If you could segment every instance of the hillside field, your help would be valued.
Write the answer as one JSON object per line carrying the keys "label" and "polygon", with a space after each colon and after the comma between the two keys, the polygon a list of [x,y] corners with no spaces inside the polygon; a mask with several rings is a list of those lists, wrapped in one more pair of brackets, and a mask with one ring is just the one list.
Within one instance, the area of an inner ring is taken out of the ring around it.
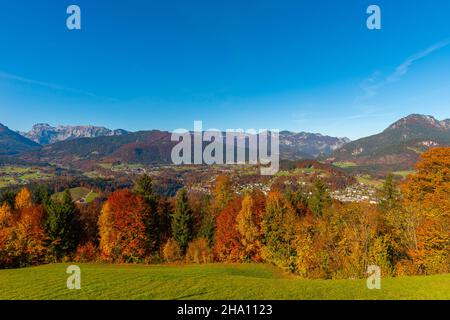
{"label": "hillside field", "polygon": [[[77,202],[81,200],[85,200],[82,202],[89,203],[95,200],[99,195],[91,190],[86,188],[81,187],[78,187],[70,189],[70,193],[73,200]],[[53,198],[61,200],[64,194],[65,193],[61,192],[53,195]]]}
{"label": "hillside field", "polygon": [[214,299],[283,299],[294,300],[319,299],[450,299],[450,275],[446,275],[392,278],[382,279],[381,290],[371,290],[367,289],[365,280],[304,280],[283,273],[272,266],[260,264],[163,265],[118,265],[96,264],[78,264],[81,269],[81,290],[68,290],[65,285],[69,275],[65,273],[68,264],[54,264],[43,266],[12,270],[0,270],[0,300],[19,299],[67,300],[74,299]]}

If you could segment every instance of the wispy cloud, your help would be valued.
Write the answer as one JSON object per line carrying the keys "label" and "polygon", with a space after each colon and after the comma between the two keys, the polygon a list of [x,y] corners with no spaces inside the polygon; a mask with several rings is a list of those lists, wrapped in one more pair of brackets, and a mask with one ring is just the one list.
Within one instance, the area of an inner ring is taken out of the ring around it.
{"label": "wispy cloud", "polygon": [[381,89],[388,85],[399,81],[407,74],[414,63],[420,60],[425,58],[434,52],[446,47],[450,44],[450,40],[446,40],[438,43],[426,49],[411,56],[398,66],[395,69],[391,74],[384,78],[382,74],[379,70],[375,72],[361,84],[361,88],[363,89],[365,94],[357,97],[355,102],[360,102],[369,98],[376,96]]}
{"label": "wispy cloud", "polygon": [[26,84],[43,87],[54,90],[67,92],[69,93],[86,96],[94,98],[107,99],[105,100],[116,101],[116,99],[108,97],[100,96],[96,94],[86,91],[68,87],[57,84],[46,82],[36,80],[27,78],[13,74],[2,71],[0,71],[0,78],[12,81],[20,82]]}

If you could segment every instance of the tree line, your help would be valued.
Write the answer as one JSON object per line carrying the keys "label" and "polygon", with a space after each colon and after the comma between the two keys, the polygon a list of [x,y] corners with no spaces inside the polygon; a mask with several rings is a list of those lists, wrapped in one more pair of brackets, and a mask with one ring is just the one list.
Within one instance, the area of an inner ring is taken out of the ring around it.
{"label": "tree line", "polygon": [[218,176],[210,194],[197,193],[182,189],[173,197],[156,195],[151,177],[144,175],[137,179],[133,188],[117,190],[109,194],[106,201],[95,201],[89,204],[76,205],[67,190],[62,197],[51,197],[45,187],[4,192],[0,200],[0,268],[14,268],[60,261],[128,263],[154,263],[267,262],[306,278],[340,279],[364,277],[369,264],[380,266],[384,276],[432,274],[450,272],[450,148],[434,148],[422,155],[415,172],[399,185],[394,180],[392,174],[388,175],[379,195],[380,202],[376,205],[368,203],[341,203],[331,199],[327,184],[318,179],[312,187],[275,186],[267,195],[258,190],[239,195],[234,192],[229,177],[225,175]]}

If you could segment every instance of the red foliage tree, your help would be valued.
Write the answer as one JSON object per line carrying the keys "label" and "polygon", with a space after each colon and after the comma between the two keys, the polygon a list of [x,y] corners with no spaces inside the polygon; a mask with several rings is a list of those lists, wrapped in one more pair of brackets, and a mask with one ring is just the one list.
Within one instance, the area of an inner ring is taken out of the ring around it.
{"label": "red foliage tree", "polygon": [[236,219],[241,209],[242,202],[242,198],[236,198],[229,203],[219,214],[216,220],[216,233],[214,251],[215,258],[220,261],[228,261],[230,262],[243,260],[244,252],[240,239],[240,234],[237,227]]}

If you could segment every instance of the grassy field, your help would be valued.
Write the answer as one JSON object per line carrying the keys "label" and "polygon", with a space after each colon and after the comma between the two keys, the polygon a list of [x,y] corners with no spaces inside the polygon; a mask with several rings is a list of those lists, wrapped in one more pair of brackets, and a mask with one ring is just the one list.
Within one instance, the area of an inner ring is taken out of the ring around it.
{"label": "grassy field", "polygon": [[373,187],[378,188],[382,187],[384,180],[375,178],[371,176],[366,174],[367,175],[358,175],[356,178],[359,183],[362,183]]}
{"label": "grassy field", "polygon": [[[93,192],[89,189],[81,187],[76,187],[78,188],[73,188],[69,190],[73,200],[76,201],[80,201],[80,199],[85,199],[85,203],[89,203],[93,201],[98,197],[100,195],[94,192]],[[63,196],[64,192],[60,192],[53,195],[53,198],[61,200]]]}
{"label": "grassy field", "polygon": [[397,175],[402,177],[402,179],[406,179],[408,176],[409,175],[414,173],[414,171],[412,170],[405,170],[403,171],[397,171],[392,173],[395,175]]}
{"label": "grassy field", "polygon": [[43,168],[26,167],[14,166],[0,166],[0,188],[17,185],[24,185],[33,181],[46,180],[51,179],[54,175],[44,172]]}
{"label": "grassy field", "polygon": [[284,274],[277,269],[267,265],[243,264],[239,265],[229,264],[167,266],[80,264],[81,272],[81,290],[67,290],[66,285],[67,276],[65,263],[16,270],[0,270],[0,299],[154,299],[286,299],[293,300],[318,299],[450,299],[450,275],[392,278],[382,279],[381,290],[367,290],[366,280],[304,280]]}
{"label": "grassy field", "polygon": [[337,167],[344,168],[348,168],[355,167],[359,166],[355,163],[351,162],[334,162],[333,165]]}

